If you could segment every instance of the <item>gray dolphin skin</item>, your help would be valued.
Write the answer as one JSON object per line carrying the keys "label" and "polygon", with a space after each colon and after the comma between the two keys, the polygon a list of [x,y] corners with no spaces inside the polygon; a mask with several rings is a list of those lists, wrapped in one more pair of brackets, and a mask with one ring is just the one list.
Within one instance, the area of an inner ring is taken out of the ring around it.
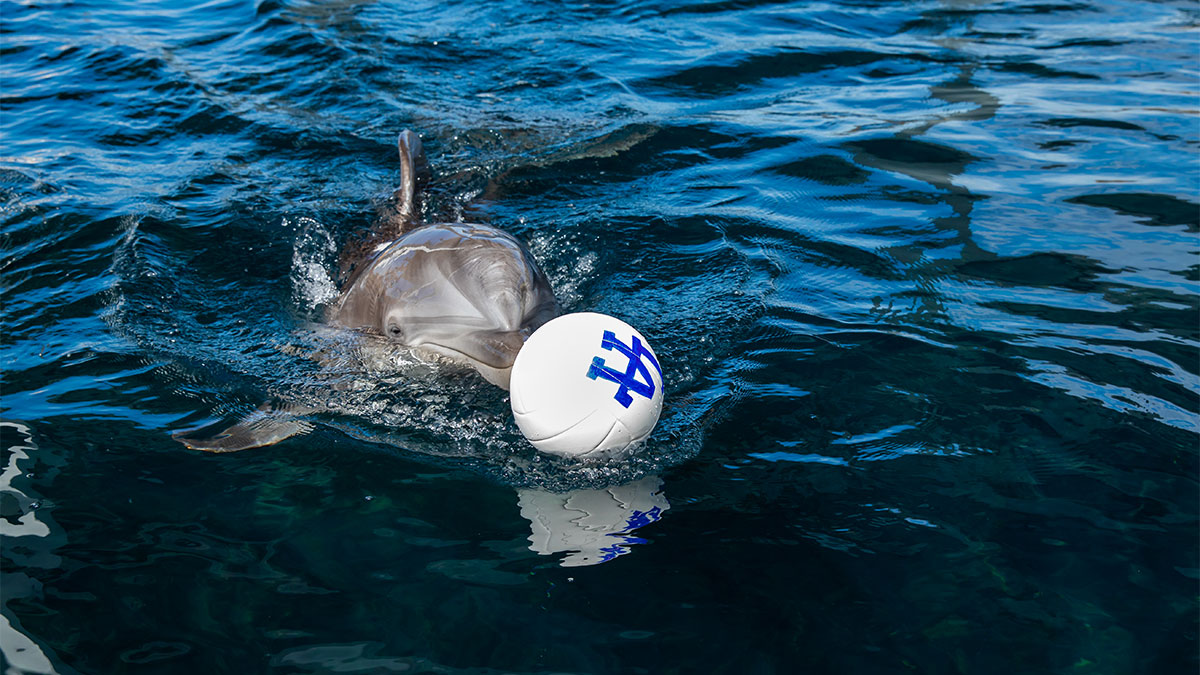
{"label": "gray dolphin skin", "polygon": [[354,274],[332,309],[329,322],[345,327],[375,333],[419,352],[431,353],[475,368],[487,381],[508,390],[511,368],[518,351],[532,332],[559,313],[559,306],[546,278],[524,246],[507,233],[483,224],[441,223],[413,227],[420,167],[425,163],[418,136],[408,130],[401,132],[398,142],[403,182],[394,199],[394,212],[387,226],[401,235],[395,240],[378,246],[373,258]]}
{"label": "gray dolphin skin", "polygon": [[[491,383],[508,390],[512,365],[519,350],[531,333],[561,311],[547,279],[526,248],[509,234],[488,225],[461,223],[418,224],[420,188],[428,179],[423,147],[416,134],[406,129],[398,135],[401,176],[400,186],[384,209],[375,231],[364,242],[343,252],[343,267],[352,269],[341,293],[326,315],[330,324],[379,336],[418,353],[472,367]],[[261,411],[210,439],[198,439],[176,435],[187,447],[214,452],[230,452],[274,443],[312,428],[285,410]]]}
{"label": "gray dolphin skin", "polygon": [[518,351],[533,330],[558,314],[558,306],[545,277],[515,238],[484,224],[442,224],[425,225],[407,234],[382,250],[339,298],[330,316],[331,323],[378,334],[417,351],[430,352],[476,368],[491,383],[508,390],[511,367]]}

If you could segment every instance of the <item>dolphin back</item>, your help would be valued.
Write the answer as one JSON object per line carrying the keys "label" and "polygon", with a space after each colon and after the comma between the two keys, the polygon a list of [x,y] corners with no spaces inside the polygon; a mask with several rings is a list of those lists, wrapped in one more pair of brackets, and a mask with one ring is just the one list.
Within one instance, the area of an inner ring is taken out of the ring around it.
{"label": "dolphin back", "polygon": [[430,171],[421,140],[415,132],[405,129],[398,134],[397,143],[400,168],[399,186],[385,203],[379,207],[376,224],[368,235],[345,246],[339,259],[339,267],[344,286],[348,287],[369,261],[373,258],[388,244],[420,225],[421,216],[421,193],[430,180]]}

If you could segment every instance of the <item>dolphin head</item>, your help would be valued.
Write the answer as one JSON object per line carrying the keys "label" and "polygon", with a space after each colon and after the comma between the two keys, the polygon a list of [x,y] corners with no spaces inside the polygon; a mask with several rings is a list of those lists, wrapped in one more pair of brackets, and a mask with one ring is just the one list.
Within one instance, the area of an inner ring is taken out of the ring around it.
{"label": "dolphin head", "polygon": [[518,242],[496,229],[480,225],[444,224],[418,228],[390,245],[370,264],[343,295],[335,311],[335,320],[347,326],[362,328],[417,351],[431,353],[474,367],[489,381],[507,390],[513,361],[528,335],[558,313],[558,306],[545,277]]}

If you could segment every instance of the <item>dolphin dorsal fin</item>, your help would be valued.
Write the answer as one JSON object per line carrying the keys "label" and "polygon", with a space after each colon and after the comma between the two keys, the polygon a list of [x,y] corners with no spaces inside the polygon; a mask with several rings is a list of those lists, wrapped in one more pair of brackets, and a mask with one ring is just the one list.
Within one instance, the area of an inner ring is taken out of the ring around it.
{"label": "dolphin dorsal fin", "polygon": [[430,178],[429,168],[420,138],[412,131],[407,129],[400,132],[397,139],[397,145],[400,163],[400,184],[391,197],[377,209],[378,217],[369,234],[345,244],[339,259],[340,276],[344,288],[348,288],[364,263],[374,257],[383,247],[417,227],[421,218],[421,192],[428,185]]}
{"label": "dolphin dorsal fin", "polygon": [[413,228],[420,216],[420,192],[429,182],[430,172],[421,141],[416,133],[407,129],[400,132],[397,139],[397,145],[401,172],[400,185],[394,193],[386,213],[383,216],[383,228],[389,236],[396,237]]}

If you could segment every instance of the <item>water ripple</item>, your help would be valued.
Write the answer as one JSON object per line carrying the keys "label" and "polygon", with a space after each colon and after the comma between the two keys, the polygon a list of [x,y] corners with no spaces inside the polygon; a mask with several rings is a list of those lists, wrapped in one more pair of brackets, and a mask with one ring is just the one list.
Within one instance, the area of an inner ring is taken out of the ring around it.
{"label": "water ripple", "polygon": [[[186,670],[441,670],[806,672],[1148,672],[1194,670],[1200,312],[1194,6],[1179,2],[689,0],[681,2],[504,3],[213,0],[199,4],[11,3],[1,6],[0,355],[5,456],[22,463],[0,501],[0,519],[44,523],[47,536],[4,539],[4,641],[64,672],[122,672],[146,663]],[[629,462],[587,468],[540,456],[518,435],[502,392],[321,326],[322,310],[336,293],[338,251],[364,233],[397,182],[394,137],[401,127],[420,133],[434,168],[425,218],[491,221],[529,243],[567,309],[605,311],[630,320],[653,342],[664,365],[667,407],[651,443]],[[521,503],[569,503],[550,493],[660,481],[667,510],[658,521],[602,523],[603,509],[557,514],[583,532],[618,534],[619,559],[561,574],[582,549],[571,541],[533,551]],[[308,406],[310,433],[271,448],[219,457],[187,452],[169,432],[235,420],[275,400]]]}

